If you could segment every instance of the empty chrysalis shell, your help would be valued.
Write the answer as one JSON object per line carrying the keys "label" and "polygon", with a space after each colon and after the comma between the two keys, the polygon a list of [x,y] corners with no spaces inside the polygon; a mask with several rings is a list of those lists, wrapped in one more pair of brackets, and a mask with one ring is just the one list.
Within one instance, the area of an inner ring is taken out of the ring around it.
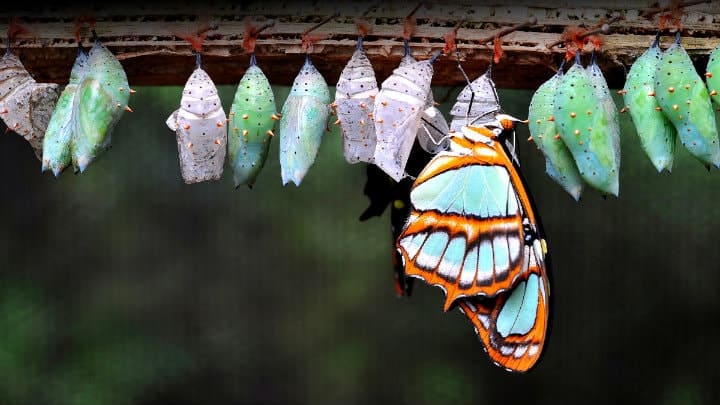
{"label": "empty chrysalis shell", "polygon": [[[446,136],[450,130],[447,121],[440,110],[436,106],[431,88],[426,95],[424,107],[419,127],[416,133],[418,143],[427,153],[436,154],[449,148],[449,140]],[[400,62],[399,67],[403,67],[418,61],[410,54],[409,47],[406,42],[405,52]]]}
{"label": "empty chrysalis shell", "polygon": [[642,147],[658,172],[672,169],[677,134],[674,126],[660,110],[655,94],[654,80],[656,67],[660,61],[662,55],[657,38],[650,48],[641,55],[633,64],[627,76],[623,92],[624,100],[641,142]]}
{"label": "empty chrysalis shell", "polygon": [[316,158],[323,135],[327,127],[329,112],[330,93],[326,81],[310,61],[309,57],[306,57],[305,63],[296,78],[282,109],[282,115],[279,126],[280,132],[280,160],[283,186],[292,181],[298,187]]}
{"label": "empty chrysalis shell", "polygon": [[226,115],[223,109],[214,83],[205,71],[199,65],[191,75],[186,84],[183,91],[179,109],[173,112],[166,122],[167,126],[176,133],[177,142],[181,173],[184,181],[188,184],[211,180],[218,180],[222,176],[227,144],[227,138]]}
{"label": "empty chrysalis shell", "polygon": [[374,109],[375,128],[377,137],[377,143],[374,156],[376,165],[397,181],[405,176],[405,167],[420,124],[431,82],[433,71],[432,62],[428,60],[404,65],[397,68],[392,73],[382,84],[381,89],[376,97]]}
{"label": "empty chrysalis shell", "polygon": [[362,46],[362,39],[358,39],[358,46],[352,57],[343,70],[336,86],[335,101],[335,108],[342,130],[344,156],[347,162],[352,164],[362,162],[372,163],[376,144],[375,129],[372,118],[374,99],[378,91],[378,87],[373,68]]}
{"label": "empty chrysalis shell", "polygon": [[602,192],[617,196],[619,192],[619,163],[616,159],[618,155],[615,142],[609,128],[613,119],[602,102],[595,93],[590,75],[581,65],[578,52],[575,64],[559,79],[554,102],[554,118],[562,139],[572,154],[581,175],[588,184]]}
{"label": "empty chrysalis shell", "polygon": [[655,92],[658,103],[666,117],[672,122],[683,145],[687,148],[689,152],[704,164],[720,167],[720,147],[714,113],[707,88],[695,69],[691,59],[680,43],[680,36],[678,32],[674,44],[664,52],[656,68],[655,79]]}
{"label": "empty chrysalis shell", "polygon": [[105,150],[111,145],[111,133],[114,127],[126,110],[130,92],[126,74],[122,66],[112,53],[96,39],[93,46],[89,52],[85,73],[77,89],[73,102],[74,118],[76,129],[71,145],[72,162],[75,168],[81,172]]}
{"label": "empty chrysalis shell", "polygon": [[47,127],[43,144],[42,171],[51,170],[56,177],[67,167],[71,164],[71,143],[76,132],[76,116],[74,107],[78,86],[84,77],[88,63],[88,53],[79,46],[77,56],[71,71],[68,83],[62,92],[58,100]]}
{"label": "empty chrysalis shell", "polygon": [[532,138],[546,159],[546,173],[576,200],[579,200],[584,187],[584,183],[571,153],[561,139],[556,138],[558,131],[554,117],[554,101],[557,84],[563,74],[561,68],[557,74],[540,86],[534,94],[531,100],[528,113],[529,129]]}
{"label": "empty chrysalis shell", "polygon": [[17,133],[27,140],[33,148],[38,159],[42,159],[42,146],[44,135],[59,93],[58,85],[49,83],[38,83],[33,79],[17,57],[8,51],[0,60],[0,116],[5,123],[7,128]]}
{"label": "empty chrysalis shell", "polygon": [[715,105],[720,108],[720,44],[714,48],[709,58],[705,76],[706,76],[707,87],[710,92],[711,98]]}
{"label": "empty chrysalis shell", "polygon": [[450,125],[450,131],[460,132],[462,126],[471,125],[481,125],[494,119],[494,113],[500,112],[500,107],[499,100],[494,83],[491,78],[491,66],[486,72],[464,87],[458,96],[450,112],[452,119]]}
{"label": "empty chrysalis shell", "polygon": [[235,187],[245,184],[252,187],[266,160],[273,135],[272,129],[277,118],[274,95],[270,83],[262,71],[255,63],[255,57],[253,53],[250,65],[240,81],[235,94],[230,114],[230,126],[228,136],[228,157],[233,170]]}

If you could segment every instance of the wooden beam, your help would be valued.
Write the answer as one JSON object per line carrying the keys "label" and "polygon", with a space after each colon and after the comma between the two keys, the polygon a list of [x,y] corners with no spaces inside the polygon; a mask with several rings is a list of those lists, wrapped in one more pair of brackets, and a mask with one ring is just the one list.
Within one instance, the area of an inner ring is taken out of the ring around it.
{"label": "wooden beam", "polygon": [[[199,6],[182,3],[174,6],[154,4],[93,7],[91,11],[77,6],[24,9],[18,4],[15,10],[3,10],[0,17],[5,17],[0,29],[6,32],[9,18],[15,18],[30,31],[17,37],[11,46],[38,81],[65,83],[76,52],[75,18],[88,15],[96,19],[95,29],[102,40],[120,59],[128,74],[131,85],[183,85],[194,67],[193,52],[189,44],[175,35],[193,33],[204,26],[210,28],[203,50],[204,67],[218,84],[236,84],[250,59],[241,46],[245,29],[243,18],[259,22],[273,20],[276,24],[265,30],[257,41],[256,54],[260,65],[274,84],[289,85],[301,66],[304,54],[301,44],[301,33],[325,17],[337,12],[339,16],[314,32],[325,37],[310,49],[313,62],[332,85],[336,82],[343,67],[354,51],[358,32],[354,21],[363,15],[373,29],[363,43],[380,80],[386,78],[397,65],[403,52],[402,25],[404,18],[418,3],[386,0],[381,2],[356,2],[345,4],[297,2],[253,2],[221,3]],[[656,23],[641,16],[653,3],[645,0],[608,0],[526,1],[520,0],[469,3],[461,0],[449,0],[441,2],[423,2],[415,14],[417,25],[411,41],[412,53],[420,60],[444,47],[443,35],[450,31],[458,21],[465,20],[457,33],[457,42],[464,68],[474,77],[488,67],[492,52],[492,44],[483,42],[503,28],[536,19],[534,25],[503,37],[504,58],[493,69],[493,77],[499,87],[533,89],[552,75],[564,55],[562,47],[549,48],[566,26],[582,24],[591,27],[617,14],[625,19],[611,25],[611,33],[607,35],[600,63],[612,88],[617,88],[623,85],[625,68],[648,47],[656,31]],[[720,43],[720,2],[715,1],[687,7],[683,16],[684,45],[700,68],[707,60],[708,53]],[[460,85],[464,82],[453,57],[441,57],[435,64],[434,85]],[[81,30],[84,45],[90,43],[87,27]],[[669,30],[662,42],[669,45],[672,40]]]}

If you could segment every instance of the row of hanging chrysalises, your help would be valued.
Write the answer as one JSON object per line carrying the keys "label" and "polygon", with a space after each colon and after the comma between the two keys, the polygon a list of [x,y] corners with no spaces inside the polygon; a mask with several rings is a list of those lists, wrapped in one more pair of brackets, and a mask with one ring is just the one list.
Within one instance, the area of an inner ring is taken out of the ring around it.
{"label": "row of hanging chrysalises", "polygon": [[[474,104],[479,109],[487,95],[476,91],[479,100],[470,101],[467,87],[452,110],[450,126],[434,104],[431,91],[432,63],[440,54],[426,61],[415,61],[408,46],[399,66],[379,88],[370,62],[363,50],[361,36],[356,51],[341,74],[332,105],[327,84],[308,56],[281,110],[278,114],[270,84],[251,55],[251,63],[240,82],[227,120],[212,80],[202,68],[198,52],[196,68],[185,87],[179,108],[166,122],[176,132],[182,177],[188,183],[221,178],[227,152],[236,185],[253,184],[265,161],[275,125],[279,121],[282,180],[299,185],[314,161],[332,108],[337,115],[344,139],[344,153],[347,161],[375,163],[396,181],[405,176],[404,167],[416,137],[425,150],[434,154],[448,146],[446,135],[477,118],[476,112],[466,110]],[[0,65],[6,84],[0,89],[2,98],[1,116],[9,128],[27,138],[41,159],[43,170],[51,170],[57,175],[71,163],[81,173],[109,145],[112,128],[126,110],[131,91],[121,65],[96,37],[90,52],[80,47],[67,85],[58,99],[58,85],[35,82],[9,48]],[[578,51],[575,64],[565,74],[562,69],[535,92],[528,113],[531,136],[547,160],[547,174],[578,200],[586,183],[606,194],[619,195],[620,150],[618,112],[594,56],[587,69],[582,67]],[[657,40],[632,66],[622,93],[645,152],[659,171],[671,169],[677,135],[688,150],[705,164],[720,166],[720,146],[711,101],[720,104],[720,50],[715,49],[706,70],[707,87],[695,70],[690,59],[681,46],[679,31],[675,43],[663,53]],[[16,82],[24,89],[10,93]],[[490,80],[488,72],[482,80]]]}

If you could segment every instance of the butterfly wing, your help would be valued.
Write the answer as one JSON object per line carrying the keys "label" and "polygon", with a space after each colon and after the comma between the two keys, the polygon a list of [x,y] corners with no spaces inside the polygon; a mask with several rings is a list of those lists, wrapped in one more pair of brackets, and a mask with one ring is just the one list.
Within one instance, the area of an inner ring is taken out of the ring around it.
{"label": "butterfly wing", "polygon": [[[446,292],[445,310],[449,309],[455,300],[462,297],[479,295],[491,297],[511,288],[523,271],[522,246],[528,227],[534,226],[535,219],[521,179],[500,142],[459,144],[458,138],[452,138],[451,151],[439,153],[425,168],[414,183],[410,197],[412,208],[409,220],[395,244],[403,256],[406,274],[419,278],[431,285],[440,287]],[[463,131],[481,131],[486,129],[464,127]]]}
{"label": "butterfly wing", "polygon": [[525,268],[521,277],[513,288],[493,298],[472,297],[459,300],[458,307],[472,323],[488,355],[495,364],[512,372],[526,372],[536,365],[542,354],[548,331],[550,308],[549,296],[550,292],[545,257],[544,240],[534,238],[523,247]]}

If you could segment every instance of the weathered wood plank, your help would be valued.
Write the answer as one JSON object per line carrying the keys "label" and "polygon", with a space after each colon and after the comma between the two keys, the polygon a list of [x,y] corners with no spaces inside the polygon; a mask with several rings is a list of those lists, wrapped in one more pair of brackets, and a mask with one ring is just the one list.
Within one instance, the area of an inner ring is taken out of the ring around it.
{"label": "weathered wood plank", "polygon": [[[402,20],[418,3],[393,1],[342,3],[338,5],[327,2],[257,2],[217,3],[209,5],[181,4],[172,7],[155,4],[93,7],[90,11],[79,6],[30,8],[15,5],[15,10],[4,10],[0,15],[6,17],[0,28],[3,32],[7,30],[7,17],[17,17],[32,33],[19,35],[13,44],[14,49],[38,81],[66,82],[76,51],[74,19],[79,16],[95,16],[97,33],[122,62],[133,85],[176,85],[184,83],[194,66],[191,46],[174,34],[194,32],[205,24],[212,27],[204,46],[204,65],[216,82],[222,84],[236,83],[243,73],[249,59],[241,47],[244,30],[243,18],[248,17],[256,21],[275,20],[275,25],[265,30],[257,43],[256,53],[260,64],[274,84],[290,84],[302,63],[301,33],[325,17],[336,12],[340,15],[314,33],[326,36],[310,50],[314,62],[330,83],[335,83],[342,68],[354,50],[357,33],[355,19],[365,13],[373,29],[364,44],[380,80],[388,76],[397,65],[402,53]],[[425,2],[416,12],[417,24],[411,43],[415,57],[422,59],[443,47],[443,37],[460,19],[465,21],[456,35],[463,65],[472,76],[486,70],[491,57],[491,44],[479,42],[504,27],[525,22],[533,16],[537,24],[503,37],[504,57],[492,72],[499,87],[518,88],[534,88],[550,76],[563,57],[564,50],[559,47],[548,49],[547,45],[557,41],[564,27],[581,23],[592,26],[613,15],[623,15],[624,19],[612,25],[612,34],[606,35],[601,65],[612,87],[621,87],[625,69],[650,43],[656,29],[655,23],[640,16],[654,2],[641,0],[504,1],[470,3],[460,0],[450,0],[441,2]],[[700,67],[707,59],[707,55],[720,41],[720,2],[714,1],[686,8],[683,24],[686,34],[682,42]],[[436,63],[435,85],[460,85],[463,81],[454,57],[442,57]],[[82,29],[84,43],[89,44],[87,29]],[[664,43],[671,43],[669,31]]]}

